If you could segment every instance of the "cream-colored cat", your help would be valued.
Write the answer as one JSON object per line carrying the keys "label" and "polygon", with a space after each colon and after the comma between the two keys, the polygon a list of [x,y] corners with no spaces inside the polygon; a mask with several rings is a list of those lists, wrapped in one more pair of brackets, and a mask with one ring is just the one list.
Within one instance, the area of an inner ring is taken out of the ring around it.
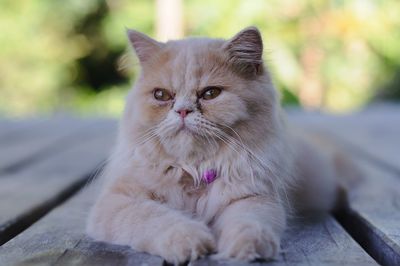
{"label": "cream-colored cat", "polygon": [[259,31],[253,27],[245,29],[229,40],[200,38],[192,38],[164,43],[158,42],[136,31],[129,30],[128,35],[141,64],[142,72],[128,96],[125,112],[121,122],[117,146],[104,174],[106,182],[102,192],[89,217],[87,229],[89,235],[95,239],[130,246],[135,249],[162,256],[168,261],[176,263],[196,259],[207,254],[216,253],[215,257],[248,260],[258,258],[273,259],[279,251],[281,235],[285,228],[286,218],[292,207],[330,209],[335,199],[336,185],[330,163],[311,146],[291,135],[283,120],[278,97],[262,59],[263,44]]}

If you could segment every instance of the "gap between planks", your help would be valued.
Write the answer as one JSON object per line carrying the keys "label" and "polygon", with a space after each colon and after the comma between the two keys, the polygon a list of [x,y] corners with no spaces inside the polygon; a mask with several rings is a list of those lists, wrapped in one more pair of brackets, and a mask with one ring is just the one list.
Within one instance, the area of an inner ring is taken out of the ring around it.
{"label": "gap between planks", "polygon": [[[52,175],[56,178],[61,178],[67,180],[62,182],[63,186],[54,187],[57,191],[51,195],[46,195],[52,193],[46,193],[45,197],[41,197],[41,201],[29,201],[25,204],[20,206],[17,203],[16,212],[11,213],[10,217],[2,217],[8,218],[7,222],[0,218],[0,246],[7,242],[28,228],[53,209],[75,194],[87,183],[99,173],[101,167],[96,165],[100,164],[102,167],[107,156],[107,152],[108,148],[103,148],[105,140],[109,140],[110,144],[113,142],[113,137],[110,136],[111,130],[114,131],[115,125],[111,126],[110,122],[98,121],[94,126],[94,121],[90,121],[89,127],[80,125],[78,130],[74,130],[73,134],[69,134],[70,138],[74,137],[77,141],[68,141],[68,148],[64,147],[63,152],[58,152],[57,156],[64,159],[58,159],[59,164],[75,158],[79,158],[83,155],[90,156],[94,156],[94,158],[87,162],[87,168],[84,163],[78,164],[78,168],[82,169],[81,173],[74,173],[70,171],[61,170],[63,174],[56,176],[44,169],[53,166],[49,162],[53,162],[55,157],[50,157],[46,160],[41,160],[41,163],[29,168],[23,168],[28,173],[23,174],[3,176],[3,186],[5,181],[12,182],[16,182],[21,185],[25,184],[24,180],[40,177],[34,175]],[[84,152],[91,147],[96,151],[88,152]],[[31,189],[38,190],[39,187],[36,185]],[[86,133],[81,131],[85,129],[91,129]],[[89,136],[92,138],[88,141],[86,140]],[[102,148],[95,148],[100,145]],[[43,163],[45,166],[38,166]],[[44,179],[46,183],[49,179]],[[7,215],[3,211],[2,215]],[[16,217],[11,214],[16,213]],[[105,139],[103,135],[108,136]],[[40,179],[36,181],[41,183]],[[32,173],[32,169],[35,169]]]}
{"label": "gap between planks", "polygon": [[74,195],[80,190],[96,176],[101,170],[103,164],[100,164],[95,170],[79,179],[61,191],[55,196],[36,206],[29,211],[22,214],[10,221],[0,226],[0,246],[6,243],[13,238],[28,228],[56,207],[60,205]]}
{"label": "gap between planks", "polygon": [[[379,215],[367,210],[360,209],[360,203],[357,205],[353,204],[351,199],[345,206],[333,214],[334,216],[343,227],[360,245],[360,246],[378,262],[383,265],[400,265],[400,246],[388,236],[388,232],[383,232],[379,225],[382,225],[381,221],[375,217]],[[329,145],[339,145],[343,150],[352,155],[353,161],[360,168],[363,180],[371,190],[377,190],[379,186],[371,182],[371,177],[378,178],[380,173],[388,173],[392,180],[392,183],[388,183],[387,180],[379,180],[379,183],[382,183],[381,194],[375,195],[375,200],[372,204],[380,204],[378,197],[387,197],[387,200],[394,196],[389,189],[383,189],[386,187],[390,188],[400,187],[400,182],[395,182],[399,176],[397,169],[388,168],[386,164],[380,162],[382,159],[374,158],[361,148],[340,136],[334,133],[325,131],[322,133],[318,130],[316,135],[325,141]],[[371,204],[367,201],[373,200],[373,198],[363,195],[369,191],[359,194],[360,200],[366,204]],[[363,216],[370,215],[373,222]],[[392,215],[395,215],[396,209],[392,209]],[[372,167],[367,164],[372,162]],[[383,205],[381,208],[389,208]],[[386,215],[384,219],[390,219]],[[386,191],[386,195],[382,193]]]}
{"label": "gap between planks", "polygon": [[336,212],[334,216],[343,227],[360,245],[360,246],[378,262],[382,265],[400,265],[400,250],[397,245],[390,238],[364,218],[357,212],[353,210],[348,206]]}

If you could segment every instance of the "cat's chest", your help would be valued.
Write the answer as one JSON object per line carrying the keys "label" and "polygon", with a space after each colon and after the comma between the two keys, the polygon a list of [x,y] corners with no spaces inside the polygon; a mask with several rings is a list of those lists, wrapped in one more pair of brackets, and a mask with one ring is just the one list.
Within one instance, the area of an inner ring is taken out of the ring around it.
{"label": "cat's chest", "polygon": [[209,173],[205,174],[203,178],[198,172],[193,171],[198,169],[191,168],[188,172],[187,167],[183,168],[184,167],[171,166],[170,170],[170,174],[175,174],[174,178],[171,178],[171,184],[160,191],[167,199],[167,204],[175,208],[192,212],[193,213],[195,212],[197,203],[200,198],[206,196],[212,185],[214,180],[218,176]]}

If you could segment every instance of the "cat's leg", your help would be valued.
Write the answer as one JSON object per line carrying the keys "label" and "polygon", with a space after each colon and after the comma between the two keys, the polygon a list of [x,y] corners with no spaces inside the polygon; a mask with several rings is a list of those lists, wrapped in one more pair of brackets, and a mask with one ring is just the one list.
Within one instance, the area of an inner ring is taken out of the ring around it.
{"label": "cat's leg", "polygon": [[218,238],[218,251],[217,258],[230,258],[249,261],[253,260],[257,258],[270,259],[277,256],[280,246],[280,238],[286,224],[285,210],[278,202],[265,196],[254,196],[236,201],[227,206],[218,217],[213,225],[215,231]]}
{"label": "cat's leg", "polygon": [[172,209],[165,205],[152,199],[138,198],[113,192],[109,192],[102,195],[93,208],[87,224],[87,231],[90,236],[97,240],[110,242],[117,244],[128,245],[137,250],[146,252],[163,257],[168,261],[174,263],[180,263],[189,260],[194,260],[208,253],[214,249],[214,238],[209,228],[203,223],[192,219],[177,210]]}

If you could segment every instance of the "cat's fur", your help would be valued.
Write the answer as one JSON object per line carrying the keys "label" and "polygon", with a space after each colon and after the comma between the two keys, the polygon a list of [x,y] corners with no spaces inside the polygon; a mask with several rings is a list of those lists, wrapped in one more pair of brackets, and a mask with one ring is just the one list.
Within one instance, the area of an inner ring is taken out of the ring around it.
{"label": "cat's fur", "polygon": [[[121,122],[117,146],[104,174],[106,181],[103,190],[90,215],[87,228],[88,234],[98,240],[128,245],[137,250],[159,255],[171,262],[178,263],[215,252],[217,257],[250,260],[257,258],[274,258],[279,250],[281,234],[284,230],[290,207],[330,209],[335,199],[336,184],[330,162],[310,145],[293,137],[283,120],[278,98],[267,69],[262,60],[262,41],[259,31],[253,27],[245,29],[229,40],[200,38],[192,38],[164,43],[160,43],[136,31],[128,30],[128,36],[140,60],[142,71],[134,87],[129,93],[124,115]],[[198,97],[201,90],[209,86],[222,87],[221,95],[211,100],[205,100]],[[173,100],[165,102],[156,101],[153,94],[155,88],[166,88],[175,95]],[[216,169],[218,178],[208,185],[201,181],[202,174],[209,169]],[[184,119],[186,129],[181,129],[183,120],[176,111],[181,108],[192,110]]]}

